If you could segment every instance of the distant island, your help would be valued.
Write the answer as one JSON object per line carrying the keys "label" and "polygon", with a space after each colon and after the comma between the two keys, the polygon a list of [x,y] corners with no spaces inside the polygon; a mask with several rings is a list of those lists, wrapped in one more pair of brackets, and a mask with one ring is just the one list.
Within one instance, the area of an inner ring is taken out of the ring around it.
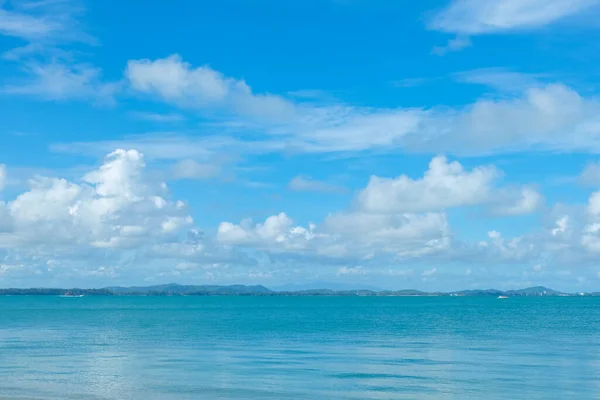
{"label": "distant island", "polygon": [[109,287],[97,289],[84,289],[32,288],[22,289],[16,288],[0,289],[0,295],[10,296],[27,295],[70,296],[369,296],[373,297],[390,296],[413,296],[485,297],[530,297],[534,296],[555,297],[580,296],[600,296],[600,292],[584,293],[566,293],[540,286],[516,290],[509,290],[505,291],[493,289],[481,290],[465,290],[450,292],[426,292],[410,289],[393,291],[357,290],[342,290],[316,289],[292,291],[277,291],[269,289],[261,285],[248,286],[242,285],[221,286],[217,285],[193,285],[165,284],[161,285],[140,287]]}

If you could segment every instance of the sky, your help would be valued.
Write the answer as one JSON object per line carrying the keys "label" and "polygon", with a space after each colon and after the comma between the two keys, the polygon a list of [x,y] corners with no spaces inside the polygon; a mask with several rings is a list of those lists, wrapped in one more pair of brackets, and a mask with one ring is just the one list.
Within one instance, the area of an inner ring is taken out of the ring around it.
{"label": "sky", "polygon": [[387,289],[455,290],[473,288],[508,289],[539,285],[570,291],[600,291],[600,75],[600,0],[425,0],[417,2],[383,0],[223,1],[0,0],[0,287],[91,287],[164,284],[262,284],[268,287],[371,287]]}

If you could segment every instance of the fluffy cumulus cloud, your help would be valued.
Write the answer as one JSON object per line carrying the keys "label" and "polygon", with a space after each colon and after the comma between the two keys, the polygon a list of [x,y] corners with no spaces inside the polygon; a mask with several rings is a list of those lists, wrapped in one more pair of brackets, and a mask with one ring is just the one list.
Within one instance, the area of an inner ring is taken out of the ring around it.
{"label": "fluffy cumulus cloud", "polygon": [[283,255],[312,257],[313,262],[334,263],[376,259],[392,261],[417,258],[449,249],[450,240],[448,223],[444,214],[412,214],[380,215],[358,212],[349,212],[330,215],[320,227],[312,223],[305,227],[294,224],[293,220],[284,213],[268,217],[263,223],[253,224],[249,219],[237,224],[226,222],[221,223],[218,229],[217,240],[223,244],[247,246],[266,251],[272,254]]}
{"label": "fluffy cumulus cloud", "polygon": [[537,210],[543,203],[543,197],[539,192],[530,187],[524,187],[519,190],[504,190],[497,193],[498,197],[493,201],[492,212],[501,215],[509,216],[514,215],[520,215],[529,214]]}
{"label": "fluffy cumulus cloud", "polygon": [[469,171],[465,170],[461,164],[456,161],[450,162],[443,156],[437,156],[429,163],[429,168],[421,179],[414,180],[405,175],[394,178],[382,178],[375,176],[371,177],[367,187],[360,192],[357,199],[360,208],[374,213],[439,211],[454,207],[497,203],[499,198],[503,198],[502,205],[497,205],[497,212],[504,214],[511,214],[515,215],[533,212],[541,202],[541,195],[529,187],[521,190],[497,189],[495,183],[501,172],[492,166],[477,167]]}
{"label": "fluffy cumulus cloud", "polygon": [[375,259],[386,254],[393,261],[423,257],[449,250],[451,244],[450,229],[445,213],[425,213],[421,214],[407,213],[374,214],[360,210],[330,215],[324,222],[324,229],[333,240],[324,244],[319,250],[323,254],[334,257],[357,257],[363,259]]}
{"label": "fluffy cumulus cloud", "polygon": [[[422,179],[414,180],[404,176],[394,179],[372,177],[367,186],[358,194],[353,207],[347,210],[331,214],[319,225],[311,224],[307,227],[297,226],[290,217],[283,213],[269,217],[264,223],[254,224],[250,219],[237,224],[225,222],[219,226],[217,238],[221,243],[251,245],[270,251],[290,251],[298,253],[316,255],[331,259],[375,259],[383,257],[390,260],[413,259],[451,251],[452,237],[445,210],[453,207],[486,204],[495,201],[494,193],[500,190],[493,185],[500,172],[492,167],[478,167],[468,172],[458,162],[450,162],[444,157],[438,156],[431,161],[429,169]],[[516,214],[531,212],[534,208],[528,191],[525,200],[516,195],[514,203],[506,212]]]}
{"label": "fluffy cumulus cloud", "polygon": [[39,176],[30,179],[29,189],[13,198],[0,203],[0,261],[3,279],[13,282],[19,277],[77,276],[81,279],[115,282],[127,276],[176,280],[188,277],[219,282],[278,281],[312,275],[321,267],[330,277],[372,279],[388,277],[413,282],[435,282],[456,275],[449,266],[457,263],[470,266],[469,279],[492,276],[475,266],[524,265],[529,276],[548,274],[559,266],[575,263],[589,269],[600,251],[600,193],[591,194],[586,208],[564,210],[557,208],[550,210],[548,225],[542,229],[517,237],[507,237],[492,229],[483,241],[469,243],[458,239],[450,224],[446,210],[456,207],[484,206],[504,215],[518,215],[536,210],[541,201],[538,193],[529,189],[499,186],[497,179],[502,173],[492,166],[480,166],[468,169],[441,156],[435,157],[421,178],[372,178],[347,209],[331,213],[318,223],[299,224],[284,212],[270,216],[261,221],[221,222],[214,236],[205,237],[197,227],[185,204],[171,198],[167,186],[148,173],[143,155],[136,150],[117,150],[107,156],[102,165],[84,174],[77,181]]}
{"label": "fluffy cumulus cloud", "polygon": [[541,228],[516,238],[506,239],[499,232],[490,231],[488,240],[479,243],[478,247],[486,251],[480,255],[485,255],[486,262],[521,262],[538,265],[549,265],[555,268],[559,267],[569,269],[574,268],[573,274],[586,271],[597,264],[597,258],[600,253],[600,192],[595,192],[590,195],[586,206],[571,206],[567,208],[557,205],[548,210],[547,223]]}
{"label": "fluffy cumulus cloud", "polygon": [[404,175],[394,178],[383,178],[372,176],[367,186],[358,196],[359,206],[363,209],[374,212],[411,212],[436,211],[456,206],[481,204],[489,198],[493,182],[500,173],[494,167],[483,167],[477,168],[472,171],[465,171],[458,162],[449,162],[444,156],[437,156],[431,162],[422,179],[414,180]]}
{"label": "fluffy cumulus cloud", "polygon": [[283,253],[315,257],[324,262],[346,263],[355,260],[371,263],[394,264],[439,259],[451,260],[468,258],[485,261],[496,259],[505,262],[528,262],[535,257],[534,245],[521,238],[505,239],[497,233],[492,233],[487,241],[474,245],[457,242],[453,237],[446,213],[447,209],[463,206],[485,206],[497,213],[505,215],[520,215],[536,211],[541,202],[541,195],[529,188],[498,188],[496,180],[502,173],[492,166],[482,166],[467,170],[456,161],[451,162],[441,155],[433,158],[423,177],[415,180],[403,175],[395,179],[372,177],[366,187],[360,191],[349,209],[331,214],[320,224],[311,224],[307,227],[299,226],[287,215],[283,213],[269,217],[262,223],[254,223],[247,219],[238,224],[227,222],[221,223],[218,229],[217,240],[223,244],[251,246],[273,254]]}
{"label": "fluffy cumulus cloud", "polygon": [[[181,235],[193,227],[193,220],[183,202],[170,199],[166,184],[149,179],[145,171],[145,163],[142,154],[134,150],[117,150],[107,156],[103,165],[83,176],[80,182],[73,182],[63,179],[38,176],[30,180],[29,190],[4,203],[0,203],[0,250],[7,258],[20,259],[28,258],[29,264],[36,265],[42,263],[47,264],[54,259],[54,266],[61,263],[55,260],[63,260],[66,265],[76,259],[89,266],[104,262],[103,255],[114,254],[117,258],[126,253],[138,255],[152,246],[181,242]],[[87,256],[99,258],[82,262]]]}
{"label": "fluffy cumulus cloud", "polygon": [[[432,281],[449,277],[449,265],[460,262],[460,276],[479,279],[487,266],[526,265],[529,276],[549,274],[556,266],[575,265],[590,269],[600,253],[600,166],[590,163],[580,179],[596,191],[580,206],[547,205],[535,186],[504,184],[502,171],[491,165],[469,166],[442,155],[433,157],[422,175],[371,176],[343,208],[334,209],[314,223],[294,221],[291,213],[282,212],[257,219],[227,220],[202,232],[184,202],[173,199],[163,179],[204,180],[227,174],[233,180],[245,167],[228,160],[272,160],[264,155],[306,153],[336,157],[369,154],[414,152],[460,156],[485,156],[531,150],[600,153],[600,101],[561,83],[544,83],[540,75],[517,73],[501,69],[480,69],[453,75],[454,80],[496,89],[476,100],[451,106],[410,107],[354,105],[318,91],[298,90],[280,94],[259,91],[240,77],[230,76],[208,65],[193,65],[176,53],[165,58],[128,60],[122,77],[104,78],[103,71],[66,45],[94,43],[94,39],[84,33],[78,17],[84,10],[78,0],[0,2],[0,34],[22,44],[2,54],[2,59],[14,67],[19,75],[3,80],[2,93],[52,101],[79,100],[110,102],[118,95],[162,104],[150,111],[128,112],[131,117],[179,129],[201,124],[202,135],[150,134],[94,143],[55,145],[53,150],[108,154],[101,165],[74,179],[35,175],[23,192],[13,195],[14,177],[6,191],[6,168],[0,164],[0,278],[67,273],[97,279],[118,279],[136,267],[135,276],[165,279],[193,276],[203,280],[270,279],[277,276],[292,280],[307,263],[338,277],[370,277],[377,273],[381,276]],[[432,50],[438,56],[469,47],[475,35],[532,30],[582,15],[600,5],[600,0],[450,0],[428,20],[429,28],[448,35],[446,44]],[[459,232],[468,222],[458,218],[466,208],[482,218],[504,216],[518,224],[521,216],[536,213],[543,225],[515,238],[486,226],[487,236],[467,241]],[[293,192],[349,193],[346,188],[302,174],[288,181],[286,196],[299,195]],[[158,162],[149,174],[146,160]]]}
{"label": "fluffy cumulus cloud", "polygon": [[488,239],[477,244],[482,251],[477,255],[482,256],[482,260],[489,262],[493,260],[494,263],[517,262],[532,262],[539,258],[537,244],[528,238],[518,237],[507,239],[499,232],[491,230],[488,234]]}
{"label": "fluffy cumulus cloud", "polygon": [[20,245],[43,244],[51,243],[56,244],[88,246],[99,248],[125,248],[138,245],[146,241],[171,235],[192,224],[193,220],[187,213],[184,203],[167,200],[168,190],[164,184],[155,184],[144,179],[144,157],[135,150],[117,150],[107,156],[104,164],[98,169],[83,176],[81,184],[57,178],[35,177],[30,182],[30,189],[6,204],[15,230],[4,235],[0,242],[5,247]]}
{"label": "fluffy cumulus cloud", "polygon": [[[484,206],[496,214],[515,216],[537,211],[542,203],[541,194],[529,187],[501,187],[496,178],[502,174],[492,166],[482,166],[466,169],[460,164],[439,156],[431,161],[428,171],[419,179],[411,179],[405,176],[393,179],[372,178],[364,189],[358,193],[350,208],[332,213],[319,223],[305,226],[296,223],[285,213],[274,215],[257,224],[247,219],[240,223],[224,222],[220,224],[216,238],[219,243],[229,246],[238,246],[269,254],[272,262],[285,256],[319,265],[335,265],[335,276],[387,276],[431,282],[435,279],[457,277],[450,265],[487,266],[469,268],[466,275],[471,279],[488,279],[492,276],[507,276],[513,274],[514,282],[526,283],[535,276],[557,277],[556,270],[575,263],[585,272],[591,267],[600,249],[600,194],[594,192],[585,209],[556,207],[545,209],[544,218],[549,222],[538,229],[516,237],[508,237],[495,230],[490,230],[484,240],[469,242],[459,239],[451,228],[446,210],[455,207]],[[420,265],[419,270],[424,273],[413,273],[416,265]],[[360,262],[360,269],[348,266]]]}
{"label": "fluffy cumulus cloud", "polygon": [[239,225],[228,222],[224,222],[219,225],[217,235],[217,240],[222,243],[226,244],[241,245],[250,245],[275,251],[288,250],[301,250],[306,248],[306,243],[315,237],[314,231],[315,226],[311,224],[307,229],[300,226],[294,226],[293,220],[284,213],[268,217],[263,223],[254,224],[251,220],[244,220]]}

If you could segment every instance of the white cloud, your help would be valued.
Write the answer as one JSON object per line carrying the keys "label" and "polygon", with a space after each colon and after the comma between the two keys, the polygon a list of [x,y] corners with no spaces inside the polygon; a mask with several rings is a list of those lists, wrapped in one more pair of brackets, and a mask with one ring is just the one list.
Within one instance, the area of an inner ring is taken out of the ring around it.
{"label": "white cloud", "polygon": [[[33,1],[27,0],[19,0],[10,2],[0,1],[0,35],[15,37],[31,43],[53,45],[59,42],[93,42],[93,38],[80,30],[81,25],[78,21],[78,17],[84,12],[84,8],[80,0]],[[11,4],[9,9],[5,4]]]}
{"label": "white cloud", "polygon": [[244,144],[235,139],[227,137],[190,137],[166,133],[134,135],[122,140],[107,140],[96,142],[80,142],[51,145],[51,151],[80,154],[95,157],[99,156],[116,148],[136,148],[149,159],[156,160],[167,160],[206,159],[212,157],[215,153],[240,152]]}
{"label": "white cloud", "polygon": [[589,163],[585,168],[581,174],[580,178],[580,182],[586,185],[593,186],[600,186],[600,163]]}
{"label": "white cloud", "polygon": [[251,245],[260,248],[270,249],[276,251],[284,250],[291,251],[299,251],[306,248],[308,241],[312,240],[315,236],[314,232],[315,226],[311,224],[307,229],[300,226],[294,226],[293,220],[284,213],[281,213],[267,218],[264,223],[253,224],[252,220],[244,220],[238,225],[228,222],[224,222],[219,225],[216,238],[219,243],[231,245]]}
{"label": "white cloud", "polygon": [[201,164],[195,161],[190,159],[186,159],[179,162],[174,166],[173,173],[175,179],[206,179],[211,178],[217,175],[221,172],[221,167],[216,164]]}
{"label": "white cloud", "polygon": [[414,147],[425,150],[435,148],[436,142],[440,148],[448,148],[453,152],[460,152],[468,154],[483,154],[501,151],[508,152],[525,149],[538,149],[564,151],[577,149],[583,151],[598,152],[600,148],[600,122],[598,115],[600,105],[595,99],[584,99],[576,92],[562,85],[552,84],[544,87],[527,89],[522,97],[505,100],[481,100],[453,115],[443,113],[428,121],[430,136],[425,135],[426,140]]}
{"label": "white cloud", "polygon": [[588,251],[592,253],[600,253],[600,224],[596,223],[597,224],[592,224],[588,225],[582,236],[581,241],[582,246]]}
{"label": "white cloud", "polygon": [[421,274],[424,278],[428,278],[432,277],[437,274],[437,269],[435,268],[433,268],[425,271]]}
{"label": "white cloud", "polygon": [[581,243],[584,248],[593,253],[597,253],[600,252],[600,192],[595,192],[590,195],[587,208],[586,223],[583,229],[581,240]]}
{"label": "white cloud", "polygon": [[309,177],[300,176],[296,176],[289,182],[288,186],[291,190],[296,191],[323,192],[321,193],[343,193],[347,191],[344,187],[329,183],[313,179]]}
{"label": "white cloud", "polygon": [[355,267],[351,267],[343,266],[345,267],[340,267],[337,271],[337,275],[340,276],[351,276],[362,275],[366,275],[367,273],[363,268],[359,266]]}
{"label": "white cloud", "polygon": [[458,36],[449,40],[445,46],[435,46],[432,50],[432,54],[439,55],[437,56],[442,56],[450,52],[456,52],[468,47],[472,45],[470,38],[463,36]]}
{"label": "white cloud", "polygon": [[[463,243],[454,236],[444,212],[426,212],[427,208],[442,210],[450,204],[462,204],[464,199],[426,174],[423,179],[413,180],[407,190],[426,190],[429,207],[406,206],[371,209],[357,200],[352,208],[328,215],[319,225],[300,226],[284,213],[274,215],[257,224],[247,219],[238,224],[224,222],[219,225],[215,238],[205,238],[196,228],[183,202],[170,199],[167,187],[147,173],[144,158],[139,152],[119,150],[109,155],[102,166],[83,175],[80,181],[38,177],[31,180],[30,189],[0,207],[0,262],[7,265],[29,265],[30,269],[7,268],[6,274],[15,277],[41,268],[44,278],[51,275],[67,279],[64,274],[107,281],[135,276],[176,277],[200,276],[204,279],[246,279],[250,270],[255,277],[286,278],[298,273],[313,277],[320,266],[333,265],[329,273],[339,276],[399,276],[418,282],[439,276],[438,266],[457,262],[457,274],[463,277],[468,263],[480,263],[491,266],[520,265],[531,273],[535,265],[544,265],[545,271],[573,263],[585,265],[592,263],[600,250],[600,218],[596,206],[598,195],[591,195],[588,212],[582,212],[580,228],[572,221],[576,217],[554,210],[554,217],[546,231],[506,239],[498,232],[490,231],[488,239],[478,244]],[[486,182],[486,193],[505,193],[490,185],[487,179],[474,179],[487,168],[466,169],[442,159],[434,160],[445,173],[451,171],[458,185],[469,187],[473,182]],[[225,264],[231,268],[216,268],[207,275],[205,266]],[[528,201],[517,202],[514,206],[527,208]],[[444,268],[444,276],[453,274],[452,268]],[[412,204],[400,195],[400,204]],[[132,265],[145,268],[132,273]],[[487,272],[478,270],[478,279]]]}
{"label": "white cloud", "polygon": [[448,233],[448,227],[445,215],[436,213],[422,214],[373,214],[359,211],[355,212],[333,214],[327,217],[324,224],[327,232],[336,235],[353,237],[359,240],[366,240],[371,244],[380,239],[391,242],[396,241],[411,240],[415,238],[421,238],[428,240]]}
{"label": "white cloud", "polygon": [[129,61],[126,70],[125,75],[133,90],[143,93],[154,95],[167,101],[187,107],[196,108],[219,109],[252,117],[275,119],[284,118],[294,111],[294,105],[281,97],[267,94],[259,95],[253,94],[251,89],[244,81],[228,77],[208,66],[194,67],[183,61],[179,55],[173,55],[166,58],[152,61],[147,59]]}
{"label": "white cloud", "polygon": [[579,14],[599,4],[599,0],[488,0],[484,1],[474,0],[453,0],[449,6],[434,16],[429,23],[429,28],[445,32],[471,35],[539,28],[553,23],[565,18]]}
{"label": "white cloud", "polygon": [[[307,152],[311,153],[352,152],[380,149],[387,150],[401,149],[419,152],[444,152],[462,155],[486,155],[493,153],[535,149],[546,150],[600,152],[600,104],[595,98],[585,98],[571,88],[558,84],[528,86],[517,95],[495,99],[486,97],[466,106],[452,109],[447,107],[417,108],[380,108],[356,107],[337,102],[324,105],[296,101],[269,93],[255,94],[246,82],[223,75],[207,66],[193,67],[176,55],[164,59],[129,61],[126,74],[131,90],[177,106],[196,109],[206,118],[212,119],[234,134],[244,133],[249,139],[243,151],[264,152]],[[490,81],[481,77],[474,79]]]}
{"label": "white cloud", "polygon": [[450,248],[450,229],[445,214],[434,213],[420,214],[407,213],[403,214],[373,214],[361,211],[331,214],[324,222],[323,230],[326,234],[327,241],[323,241],[318,249],[319,253],[333,257],[357,257],[361,259],[371,259],[375,257],[389,255],[396,259],[417,258],[446,251]]}
{"label": "white cloud", "polygon": [[521,189],[496,188],[495,183],[501,172],[492,166],[477,167],[469,171],[465,170],[459,162],[449,162],[444,156],[437,156],[432,159],[427,170],[422,178],[415,180],[403,175],[392,179],[373,176],[365,189],[360,192],[357,198],[358,207],[363,210],[376,213],[407,212],[427,212],[443,210],[454,207],[480,205],[486,204],[491,206],[495,213],[503,215],[518,215],[530,213],[536,210],[542,202],[542,196],[531,188],[525,187]]}
{"label": "white cloud", "polygon": [[46,100],[91,99],[103,102],[112,102],[114,95],[120,87],[117,83],[104,83],[101,78],[101,69],[83,64],[64,64],[55,62],[48,64],[30,63],[25,66],[28,77],[25,81],[19,84],[6,86],[3,90],[7,93],[12,94],[36,96],[40,99]]}
{"label": "white cloud", "polygon": [[[364,202],[364,194],[368,187],[359,196],[355,208],[342,212],[330,214],[319,227],[311,224],[308,228],[295,225],[290,217],[283,213],[269,217],[263,224],[253,224],[251,220],[246,220],[237,225],[229,222],[220,223],[216,239],[221,243],[250,245],[273,252],[283,252],[308,254],[326,259],[372,259],[385,256],[389,259],[401,259],[418,258],[450,250],[450,230],[445,213],[421,212],[446,207],[447,203],[441,204],[448,196],[447,192],[434,190],[428,195],[429,203],[418,206],[418,199],[401,199],[400,194],[406,190],[398,190],[397,197],[382,188],[381,197],[391,201],[390,205],[376,206],[371,202]],[[433,164],[447,166],[445,159],[435,159]],[[456,172],[463,172],[459,164],[449,166]],[[486,175],[485,170],[474,172],[475,181],[478,174]],[[460,186],[467,182],[453,182]],[[446,188],[453,187],[451,182]]]}
{"label": "white cloud", "polygon": [[188,63],[184,63],[179,55],[173,55],[167,58],[154,61],[149,60],[129,61],[126,71],[126,76],[133,88],[138,91],[155,94],[168,100],[172,100],[202,104],[219,103],[226,99],[230,92],[238,87],[242,87],[243,83],[230,78],[226,78],[220,73],[207,66],[192,69]]}
{"label": "white cloud", "polygon": [[[58,21],[42,17],[38,17],[17,12],[4,10],[0,8],[0,34],[10,36],[31,40],[44,38],[54,34],[64,29],[63,25]],[[0,7],[3,5],[0,2]]]}
{"label": "white cloud", "polygon": [[588,211],[591,215],[596,216],[600,216],[600,192],[594,192],[590,197],[588,203]]}
{"label": "white cloud", "polygon": [[[130,60],[126,72],[126,78],[133,90],[182,107],[195,108],[208,115],[219,118],[238,123],[241,128],[248,127],[265,129],[279,141],[270,145],[271,150],[312,151],[318,152],[329,151],[346,151],[361,150],[365,148],[390,145],[399,137],[409,132],[418,121],[418,113],[411,110],[380,110],[358,109],[345,105],[318,106],[294,102],[281,96],[265,93],[256,95],[246,82],[226,76],[208,66],[194,67],[183,61],[179,55],[173,55],[167,58],[155,60]],[[364,140],[373,142],[365,147]]]}
{"label": "white cloud", "polygon": [[131,116],[138,119],[147,121],[163,123],[168,123],[181,122],[185,120],[184,115],[172,113],[168,114],[163,114],[148,112],[130,112]]}
{"label": "white cloud", "polygon": [[450,241],[448,225],[444,214],[424,214],[380,215],[356,212],[334,214],[329,216],[320,227],[310,224],[307,228],[295,225],[292,219],[284,213],[268,217],[264,223],[255,224],[250,220],[245,220],[238,224],[223,222],[218,226],[217,241],[223,244],[249,246],[268,251],[273,254],[303,254],[319,258],[323,261],[330,260],[356,259],[369,260],[378,257],[386,257],[390,259],[402,259],[417,258],[448,250]]}
{"label": "white cloud", "polygon": [[[506,262],[532,262],[539,258],[541,250],[533,241],[528,238],[521,237],[517,237],[509,239],[504,238],[500,232],[494,231],[488,232],[488,240],[479,243],[479,249],[484,251],[481,255],[483,260],[500,264]],[[476,251],[473,255],[473,257],[477,257]]]}
{"label": "white cloud", "polygon": [[35,249],[34,253],[48,251],[52,253],[79,251],[85,252],[89,249],[133,249],[159,242],[170,240],[179,232],[190,227],[193,222],[183,203],[169,200],[166,186],[157,182],[152,182],[146,178],[143,156],[135,150],[117,150],[109,155],[101,167],[84,175],[80,184],[57,178],[36,177],[30,181],[31,188],[6,204],[12,228],[9,232],[0,233],[0,248],[22,250]]}
{"label": "white cloud", "polygon": [[535,190],[529,187],[525,187],[518,191],[505,191],[503,194],[501,191],[493,202],[492,211],[499,215],[509,216],[529,214],[537,210],[543,202],[543,197]]}
{"label": "white cloud", "polygon": [[5,165],[1,164],[0,165],[0,193],[4,188],[6,180],[6,169]]}
{"label": "white cloud", "polygon": [[7,73],[0,90],[5,93],[33,96],[40,100],[88,99],[101,102],[112,102],[119,85],[115,82],[103,83],[101,69],[83,62],[76,61],[79,54],[69,49],[64,49],[65,45],[73,43],[95,44],[95,39],[83,31],[80,16],[86,10],[78,0],[35,1],[23,0],[11,2],[11,9],[5,9],[0,3],[0,35],[13,36],[24,40],[27,44],[11,49],[7,49],[2,55],[2,59],[14,62],[20,74],[12,76]]}
{"label": "white cloud", "polygon": [[493,182],[501,174],[493,167],[479,167],[469,171],[465,171],[459,162],[449,162],[444,156],[437,156],[430,162],[429,167],[422,179],[414,180],[405,175],[392,179],[372,176],[366,188],[358,194],[358,202],[361,209],[373,212],[412,212],[437,211],[452,207],[479,204],[488,201]]}
{"label": "white cloud", "polygon": [[558,236],[564,234],[567,230],[569,226],[569,216],[565,215],[561,217],[556,221],[556,227],[552,228],[551,232],[553,236]]}
{"label": "white cloud", "polygon": [[545,77],[543,74],[532,74],[517,72],[502,68],[482,68],[458,73],[453,76],[458,82],[488,86],[502,92],[521,93],[524,89],[537,87],[539,88],[544,86],[540,80]]}
{"label": "white cloud", "polygon": [[320,225],[311,225],[307,228],[295,225],[290,217],[283,213],[269,217],[263,224],[254,224],[250,219],[237,224],[225,222],[220,224],[216,239],[223,244],[251,246],[272,253],[302,254],[329,260],[386,260],[390,262],[431,257],[443,257],[447,259],[471,257],[487,260],[494,256],[504,261],[521,261],[533,256],[533,249],[529,243],[519,238],[506,240],[496,233],[491,234],[490,241],[475,247],[453,242],[450,227],[444,210],[451,207],[485,205],[493,208],[496,213],[506,215],[517,215],[533,212],[541,202],[541,195],[527,187],[521,189],[497,188],[492,184],[501,172],[492,167],[477,167],[467,171],[457,162],[450,162],[444,157],[438,156],[431,161],[429,169],[422,179],[414,180],[404,176],[395,179],[371,178],[367,187],[358,194],[353,207],[344,211],[330,214]]}
{"label": "white cloud", "polygon": [[582,270],[597,264],[597,256],[600,251],[600,196],[595,192],[590,197],[587,207],[570,206],[568,214],[563,207],[556,206],[548,215],[549,226],[541,230],[537,229],[527,234],[515,238],[505,239],[499,232],[489,231],[489,240],[481,242],[478,246],[482,252],[478,257],[476,249],[467,249],[466,254],[470,254],[467,259],[484,261],[488,263],[529,263],[533,271],[538,273],[542,271],[537,265],[542,265],[545,272],[552,269],[572,267]]}

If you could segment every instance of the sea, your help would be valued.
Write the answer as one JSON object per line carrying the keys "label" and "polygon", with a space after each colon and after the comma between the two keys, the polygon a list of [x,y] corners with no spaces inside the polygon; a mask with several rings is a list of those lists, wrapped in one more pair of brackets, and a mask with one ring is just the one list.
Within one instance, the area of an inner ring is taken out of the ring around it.
{"label": "sea", "polygon": [[536,298],[390,297],[102,297],[0,296],[0,400],[72,399],[109,400],[198,399],[600,399],[600,298],[584,297]]}

